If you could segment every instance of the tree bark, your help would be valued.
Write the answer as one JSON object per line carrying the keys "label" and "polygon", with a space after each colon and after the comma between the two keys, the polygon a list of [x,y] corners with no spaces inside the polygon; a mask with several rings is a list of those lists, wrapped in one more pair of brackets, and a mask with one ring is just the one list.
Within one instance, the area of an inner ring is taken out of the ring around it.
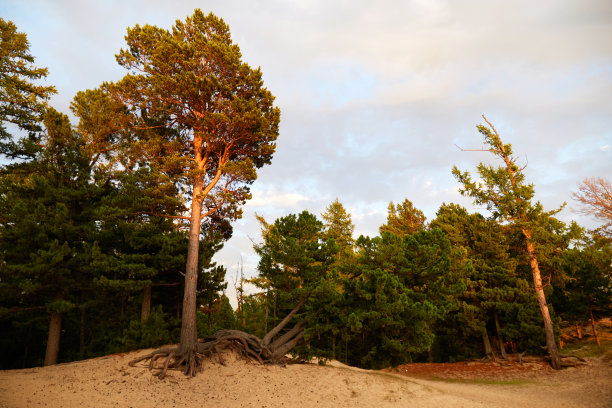
{"label": "tree bark", "polygon": [[581,326],[576,323],[575,322],[575,327],[578,339],[581,340],[582,340],[582,333]]}
{"label": "tree bark", "polygon": [[521,230],[525,238],[526,247],[533,276],[534,284],[537,296],[538,302],[544,322],[547,348],[551,359],[551,366],[555,369],[561,369],[561,362],[558,353],[554,337],[553,327],[545,297],[537,258],[534,246],[532,240],[532,231],[525,225],[528,221],[527,213],[521,207],[523,201],[520,194],[517,191],[517,183],[515,175],[517,168],[512,158],[508,155],[498,133],[493,125],[483,116],[484,119],[493,131],[496,137],[496,148],[506,164],[506,170],[509,176],[513,191],[516,197],[516,201],[518,213],[513,215],[513,221],[521,226]]}
{"label": "tree bark", "polygon": [[44,362],[44,366],[47,366],[56,364],[59,351],[62,317],[61,313],[57,312],[52,312],[50,320],[47,344]]}
{"label": "tree bark", "polygon": [[[179,348],[179,352],[190,352],[195,350],[197,342],[196,305],[198,270],[199,247],[202,212],[202,205],[203,199],[214,184],[209,185],[204,192],[204,178],[203,174],[197,174],[193,181],[192,200],[187,259],[182,314],[181,332]],[[203,139],[202,134],[196,131],[194,134],[194,154],[195,170],[200,171],[204,171],[206,160],[202,155]]]}
{"label": "tree bark", "polygon": [[293,328],[281,336],[270,345],[270,349],[274,350],[279,348],[293,338],[298,336],[301,331],[302,333],[306,325],[306,321],[302,320],[296,324]]}
{"label": "tree bark", "polygon": [[80,359],[84,359],[85,351],[85,315],[86,317],[85,307],[81,307],[80,326],[80,330],[79,349],[79,353]]}
{"label": "tree bark", "polygon": [[497,335],[499,342],[500,348],[500,352],[503,359],[507,359],[507,354],[505,349],[503,337],[501,332],[501,328],[499,322],[498,315],[496,310],[494,310],[494,317],[496,328]]}
{"label": "tree bark", "polygon": [[487,358],[493,358],[493,353],[492,349],[488,335],[486,328],[485,328],[483,333],[482,334],[483,343],[485,351],[485,354]]}
{"label": "tree bark", "polygon": [[196,303],[198,272],[199,242],[201,222],[201,214],[202,204],[199,198],[202,190],[201,182],[194,190],[192,202],[187,261],[185,277],[185,284],[182,311],[182,317],[180,343],[179,347],[181,351],[191,350],[195,350],[197,342],[196,311]]}
{"label": "tree bark", "polygon": [[592,309],[590,309],[591,325],[592,323],[593,334],[596,340],[597,345],[600,346],[600,339],[598,335],[594,319],[592,311]]}
{"label": "tree bark", "polygon": [[303,338],[304,334],[303,328],[294,338],[286,343],[281,345],[273,351],[272,357],[272,361],[278,361],[296,346]]}
{"label": "tree bark", "polygon": [[555,369],[562,369],[561,362],[557,349],[555,341],[553,326],[546,300],[537,258],[533,244],[531,240],[531,231],[523,226],[522,230],[526,240],[526,246],[529,257],[538,302],[543,318],[546,337],[546,343],[550,358],[551,358],[551,366]]}
{"label": "tree bark", "polygon": [[149,285],[143,289],[143,297],[141,309],[141,322],[143,322],[148,319],[149,315],[150,317],[151,307],[152,287],[153,286]]}
{"label": "tree bark", "polygon": [[300,302],[281,322],[266,334],[262,340],[262,344],[265,346],[269,345],[271,341],[290,321],[306,302],[309,296],[309,294],[302,298]]}

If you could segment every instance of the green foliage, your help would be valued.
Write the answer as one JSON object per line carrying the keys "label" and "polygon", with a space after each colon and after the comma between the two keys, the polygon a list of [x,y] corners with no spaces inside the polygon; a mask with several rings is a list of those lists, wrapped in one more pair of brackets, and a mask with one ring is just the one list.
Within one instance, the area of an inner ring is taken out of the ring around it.
{"label": "green foliage", "polygon": [[211,14],[206,16],[198,9],[184,21],[176,21],[171,31],[148,25],[129,28],[126,37],[128,49],[122,49],[117,56],[118,63],[131,72],[116,84],[104,84],[114,98],[127,106],[134,115],[137,127],[145,130],[131,133],[125,141],[130,157],[141,165],[147,164],[161,188],[167,184],[179,187],[179,192],[189,196],[197,186],[208,186],[197,199],[202,200],[207,213],[216,212],[228,220],[239,218],[241,214],[239,207],[250,197],[248,185],[256,179],[255,169],[269,163],[275,148],[280,112],[273,104],[274,97],[263,85],[261,71],[242,62],[239,47],[231,41],[229,28],[223,20]]}
{"label": "green foliage", "polygon": [[577,245],[565,251],[562,258],[563,280],[556,285],[556,289],[553,294],[552,301],[556,309],[563,319],[572,323],[578,323],[588,321],[591,317],[590,313],[593,312],[594,316],[609,316],[612,311],[612,239],[596,235],[589,237],[584,235]]}
{"label": "green foliage", "polygon": [[502,341],[510,346],[510,350],[533,351],[539,352],[538,348],[544,332],[541,323],[541,318],[537,313],[537,304],[527,282],[516,268],[520,261],[516,256],[524,257],[522,251],[514,256],[510,248],[512,238],[511,229],[502,226],[492,220],[486,220],[481,214],[470,214],[463,208],[454,204],[447,205],[443,204],[438,211],[437,216],[431,223],[432,227],[442,229],[454,247],[452,255],[453,272],[461,282],[464,289],[455,295],[457,306],[437,330],[438,337],[435,356],[438,360],[471,358],[483,355],[481,339],[485,330],[494,337],[498,335],[494,319],[496,314],[501,328]]}
{"label": "green foliage", "polygon": [[359,247],[358,274],[347,280],[343,291],[348,309],[355,312],[349,316],[348,324],[354,334],[352,341],[358,354],[347,357],[348,362],[367,367],[378,367],[401,364],[411,360],[415,354],[429,350],[434,339],[433,328],[437,321],[443,320],[452,306],[451,296],[454,284],[451,280],[449,259],[450,243],[439,230],[417,232],[413,235],[406,235],[403,239],[397,235],[384,232],[381,237],[371,238],[360,237],[357,243]]}
{"label": "green foliage", "polygon": [[312,292],[324,277],[329,268],[337,249],[333,241],[322,240],[323,223],[307,211],[303,211],[300,215],[291,214],[276,220],[264,235],[264,243],[254,248],[261,257],[258,268],[261,276],[269,281],[273,288],[278,291],[282,298],[293,299],[299,299],[302,294]]}
{"label": "green foliage", "polygon": [[301,357],[308,358],[315,356],[339,359],[363,367],[378,367],[400,364],[410,360],[411,354],[428,350],[434,337],[431,328],[435,321],[442,318],[450,306],[448,273],[450,244],[441,231],[422,231],[404,238],[388,233],[373,239],[362,237],[357,241],[357,257],[353,262],[336,263],[337,250],[336,239],[328,236],[321,222],[305,211],[298,215],[291,215],[281,218],[271,225],[262,220],[264,243],[255,247],[261,257],[259,268],[261,278],[272,297],[262,296],[261,302],[276,301],[266,306],[282,319],[304,293],[311,295],[304,310],[295,319],[308,321],[305,333],[306,344],[293,350]]}
{"label": "green foliage", "polygon": [[488,151],[505,163],[502,167],[495,167],[481,163],[476,168],[482,181],[474,182],[468,172],[461,172],[454,166],[452,173],[462,185],[461,194],[471,197],[476,204],[485,204],[495,220],[508,223],[521,233],[517,235],[524,247],[524,253],[528,258],[538,302],[544,324],[546,344],[553,368],[560,369],[561,363],[556,347],[554,322],[546,301],[545,284],[539,264],[546,265],[542,258],[546,258],[547,249],[556,246],[556,236],[550,227],[563,228],[562,224],[552,217],[562,209],[546,212],[539,202],[533,203],[534,191],[533,185],[526,184],[523,169],[516,164],[517,158],[513,157],[511,145],[503,143],[498,133],[489,121],[483,116],[490,128],[483,125],[476,126],[483,136],[485,144],[489,146]]}
{"label": "green foliage", "polygon": [[353,234],[354,228],[350,215],[339,201],[338,199],[334,200],[321,215],[324,223],[324,230],[323,237],[326,239],[334,239],[337,245],[339,245],[342,250],[350,250],[354,244]]}
{"label": "green foliage", "polygon": [[[56,92],[54,86],[45,86],[37,84],[38,81],[45,78],[48,72],[46,68],[37,68],[34,64],[34,58],[29,52],[29,45],[26,34],[18,32],[16,26],[11,22],[0,17],[0,154],[12,159],[16,158],[25,159],[31,158],[39,150],[37,144],[39,136],[36,134],[41,131],[40,120],[46,108],[46,100]],[[20,130],[26,132],[26,136],[18,138],[7,129],[6,122],[13,124]]]}
{"label": "green foliage", "polygon": [[176,343],[180,333],[178,320],[170,318],[162,312],[162,306],[159,305],[152,308],[150,316],[145,321],[135,320],[130,321],[128,327],[123,331],[123,335],[118,342],[121,346],[123,350],[133,350],[147,348],[157,347],[165,344]]}
{"label": "green foliage", "polygon": [[201,307],[197,315],[197,321],[198,337],[202,338],[213,334],[220,330],[229,329],[237,329],[238,327],[236,316],[227,296],[224,295],[215,301],[213,307]]}
{"label": "green foliage", "polygon": [[392,202],[389,203],[388,210],[387,223],[379,228],[381,235],[385,232],[391,233],[402,237],[413,234],[425,228],[426,217],[424,216],[423,212],[415,208],[410,200],[406,199],[400,204],[396,205]]}
{"label": "green foliage", "polygon": [[[48,312],[62,312],[63,324],[60,360],[96,355],[113,350],[153,345],[155,335],[166,341],[181,302],[187,235],[179,222],[192,195],[188,181],[202,176],[202,167],[218,182],[205,203],[211,216],[201,225],[202,242],[198,251],[199,289],[196,296],[201,304],[214,304],[225,287],[225,269],[212,263],[212,256],[231,235],[229,220],[240,216],[238,205],[249,196],[247,187],[255,178],[254,169],[270,161],[278,128],[279,113],[269,92],[262,86],[261,73],[240,62],[239,52],[229,56],[210,38],[191,46],[216,59],[208,68],[220,68],[219,75],[233,67],[237,75],[219,82],[225,98],[208,87],[209,102],[228,103],[214,107],[198,124],[177,121],[177,111],[144,104],[126,104],[116,94],[129,89],[108,84],[100,89],[78,92],[70,108],[80,122],[75,130],[64,115],[46,107],[45,101],[55,90],[34,83],[46,76],[46,70],[34,67],[25,35],[17,32],[13,24],[0,19],[2,38],[0,93],[0,154],[18,160],[4,166],[0,173],[0,320],[3,334],[25,336],[25,343],[19,345],[24,359],[2,359],[0,365],[38,364],[44,345]],[[204,143],[210,164],[196,169],[183,157],[193,151],[187,136],[194,128],[199,136],[217,134]],[[151,287],[153,304],[159,306],[150,319],[138,323],[142,289]],[[197,11],[193,21],[201,29],[217,30],[225,23],[211,15],[206,24]],[[193,27],[178,24],[188,38]],[[226,34],[217,39],[229,42],[231,50],[237,51]],[[179,75],[167,74],[176,81],[186,70],[181,66]],[[201,78],[210,78],[197,67],[193,67]],[[156,94],[152,82],[150,91],[145,97]],[[164,39],[178,40],[172,33]],[[106,319],[93,319],[94,313]],[[202,53],[194,60],[201,63]],[[227,65],[220,64],[227,55]],[[133,76],[126,83],[139,80]],[[182,55],[188,59],[191,51]]]}

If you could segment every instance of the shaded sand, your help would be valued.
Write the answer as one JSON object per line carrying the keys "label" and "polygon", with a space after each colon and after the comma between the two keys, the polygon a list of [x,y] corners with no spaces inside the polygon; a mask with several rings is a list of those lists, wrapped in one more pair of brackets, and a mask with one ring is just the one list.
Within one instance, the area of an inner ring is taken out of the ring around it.
{"label": "shaded sand", "polygon": [[590,359],[588,366],[556,372],[511,384],[483,384],[471,382],[434,381],[412,378],[388,372],[359,370],[335,363],[324,366],[312,365],[262,366],[228,356],[225,366],[210,362],[205,365],[204,372],[194,378],[186,378],[178,371],[171,371],[163,381],[153,376],[144,365],[129,368],[128,361],[146,351],[121,354],[43,368],[0,371],[0,408],[39,407],[132,407],[136,408],[161,407],[348,407],[421,407],[544,407],[612,407],[612,366],[602,359]]}

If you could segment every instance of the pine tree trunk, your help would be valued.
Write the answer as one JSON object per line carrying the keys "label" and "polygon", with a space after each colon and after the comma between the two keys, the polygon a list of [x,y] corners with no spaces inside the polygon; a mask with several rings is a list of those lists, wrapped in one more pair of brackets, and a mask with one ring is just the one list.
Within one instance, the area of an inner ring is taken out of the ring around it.
{"label": "pine tree trunk", "polygon": [[336,354],[336,337],[334,334],[332,337],[332,357],[333,359],[337,359]]}
{"label": "pine tree trunk", "polygon": [[483,343],[485,351],[485,354],[487,358],[493,358],[493,353],[492,349],[488,335],[486,328],[485,328],[483,333],[482,334]]}
{"label": "pine tree trunk", "polygon": [[580,326],[576,323],[575,322],[575,327],[578,339],[581,341],[582,339],[582,333],[581,326]]}
{"label": "pine tree trunk", "polygon": [[202,202],[197,198],[201,193],[201,185],[200,188],[195,188],[192,203],[189,237],[184,293],[182,311],[182,317],[180,343],[179,347],[181,351],[186,351],[194,349],[197,343],[196,303],[198,272],[199,241],[200,235]]}
{"label": "pine tree trunk", "polygon": [[590,309],[591,325],[592,323],[593,334],[596,340],[597,345],[600,346],[600,339],[598,335],[594,319],[592,311],[592,309]]}
{"label": "pine tree trunk", "polygon": [[141,309],[141,322],[143,322],[149,318],[151,310],[152,287],[153,286],[149,285],[143,289],[143,297]]}
{"label": "pine tree trunk", "polygon": [[531,230],[524,225],[528,220],[528,216],[524,209],[521,208],[522,202],[521,196],[517,191],[517,183],[515,174],[518,168],[515,164],[513,160],[509,155],[504,146],[499,135],[492,124],[483,116],[483,117],[490,126],[496,137],[495,146],[497,150],[497,154],[502,157],[506,165],[506,170],[509,176],[513,191],[516,197],[516,201],[518,213],[513,215],[513,221],[516,223],[523,223],[521,229],[526,241],[526,247],[528,254],[532,271],[538,302],[544,322],[547,348],[551,359],[551,366],[555,369],[561,369],[561,363],[555,342],[552,322],[546,301],[544,292],[537,258],[532,241],[532,235]]}
{"label": "pine tree trunk", "polygon": [[500,352],[503,359],[507,359],[507,355],[504,344],[503,337],[501,333],[501,328],[499,322],[498,315],[496,310],[494,310],[494,318],[496,327],[497,335],[499,342],[500,348]]}
{"label": "pine tree trunk", "polygon": [[268,301],[268,297],[266,294],[265,303],[265,310],[264,329],[264,333],[267,333],[268,329],[269,308]]}
{"label": "pine tree trunk", "polygon": [[48,337],[45,356],[44,362],[44,366],[47,366],[56,364],[59,351],[62,317],[61,313],[57,312],[52,312],[49,327]]}
{"label": "pine tree trunk", "polygon": [[523,228],[523,233],[526,239],[526,247],[529,255],[530,265],[532,270],[533,278],[539,306],[543,317],[546,337],[546,343],[550,358],[551,358],[551,366],[555,369],[561,369],[561,363],[555,342],[553,326],[546,300],[537,258],[533,244],[531,241],[531,231],[526,228]]}
{"label": "pine tree trunk", "polygon": [[79,355],[81,360],[84,359],[85,351],[85,315],[86,317],[85,307],[81,308],[80,324],[80,328],[79,349]]}
{"label": "pine tree trunk", "polygon": [[31,338],[32,327],[30,324],[28,327],[28,331],[26,337],[24,349],[23,359],[22,362],[22,367],[20,368],[25,368],[29,351],[30,340]]}

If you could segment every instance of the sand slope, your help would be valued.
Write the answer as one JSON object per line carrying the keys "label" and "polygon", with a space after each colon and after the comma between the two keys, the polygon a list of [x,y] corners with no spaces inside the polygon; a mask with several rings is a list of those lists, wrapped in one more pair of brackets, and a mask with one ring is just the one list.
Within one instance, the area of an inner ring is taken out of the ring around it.
{"label": "sand slope", "polygon": [[159,407],[348,407],[352,408],[363,407],[488,407],[612,407],[612,367],[602,359],[591,359],[586,367],[566,370],[515,385],[456,383],[416,379],[385,372],[360,370],[336,364],[325,366],[311,365],[263,366],[243,361],[230,356],[225,366],[212,362],[206,364],[204,373],[190,379],[175,371],[169,373],[166,379],[160,380],[153,376],[144,365],[129,368],[127,362],[142,351],[43,368],[0,371],[0,407],[132,407],[136,408]]}

